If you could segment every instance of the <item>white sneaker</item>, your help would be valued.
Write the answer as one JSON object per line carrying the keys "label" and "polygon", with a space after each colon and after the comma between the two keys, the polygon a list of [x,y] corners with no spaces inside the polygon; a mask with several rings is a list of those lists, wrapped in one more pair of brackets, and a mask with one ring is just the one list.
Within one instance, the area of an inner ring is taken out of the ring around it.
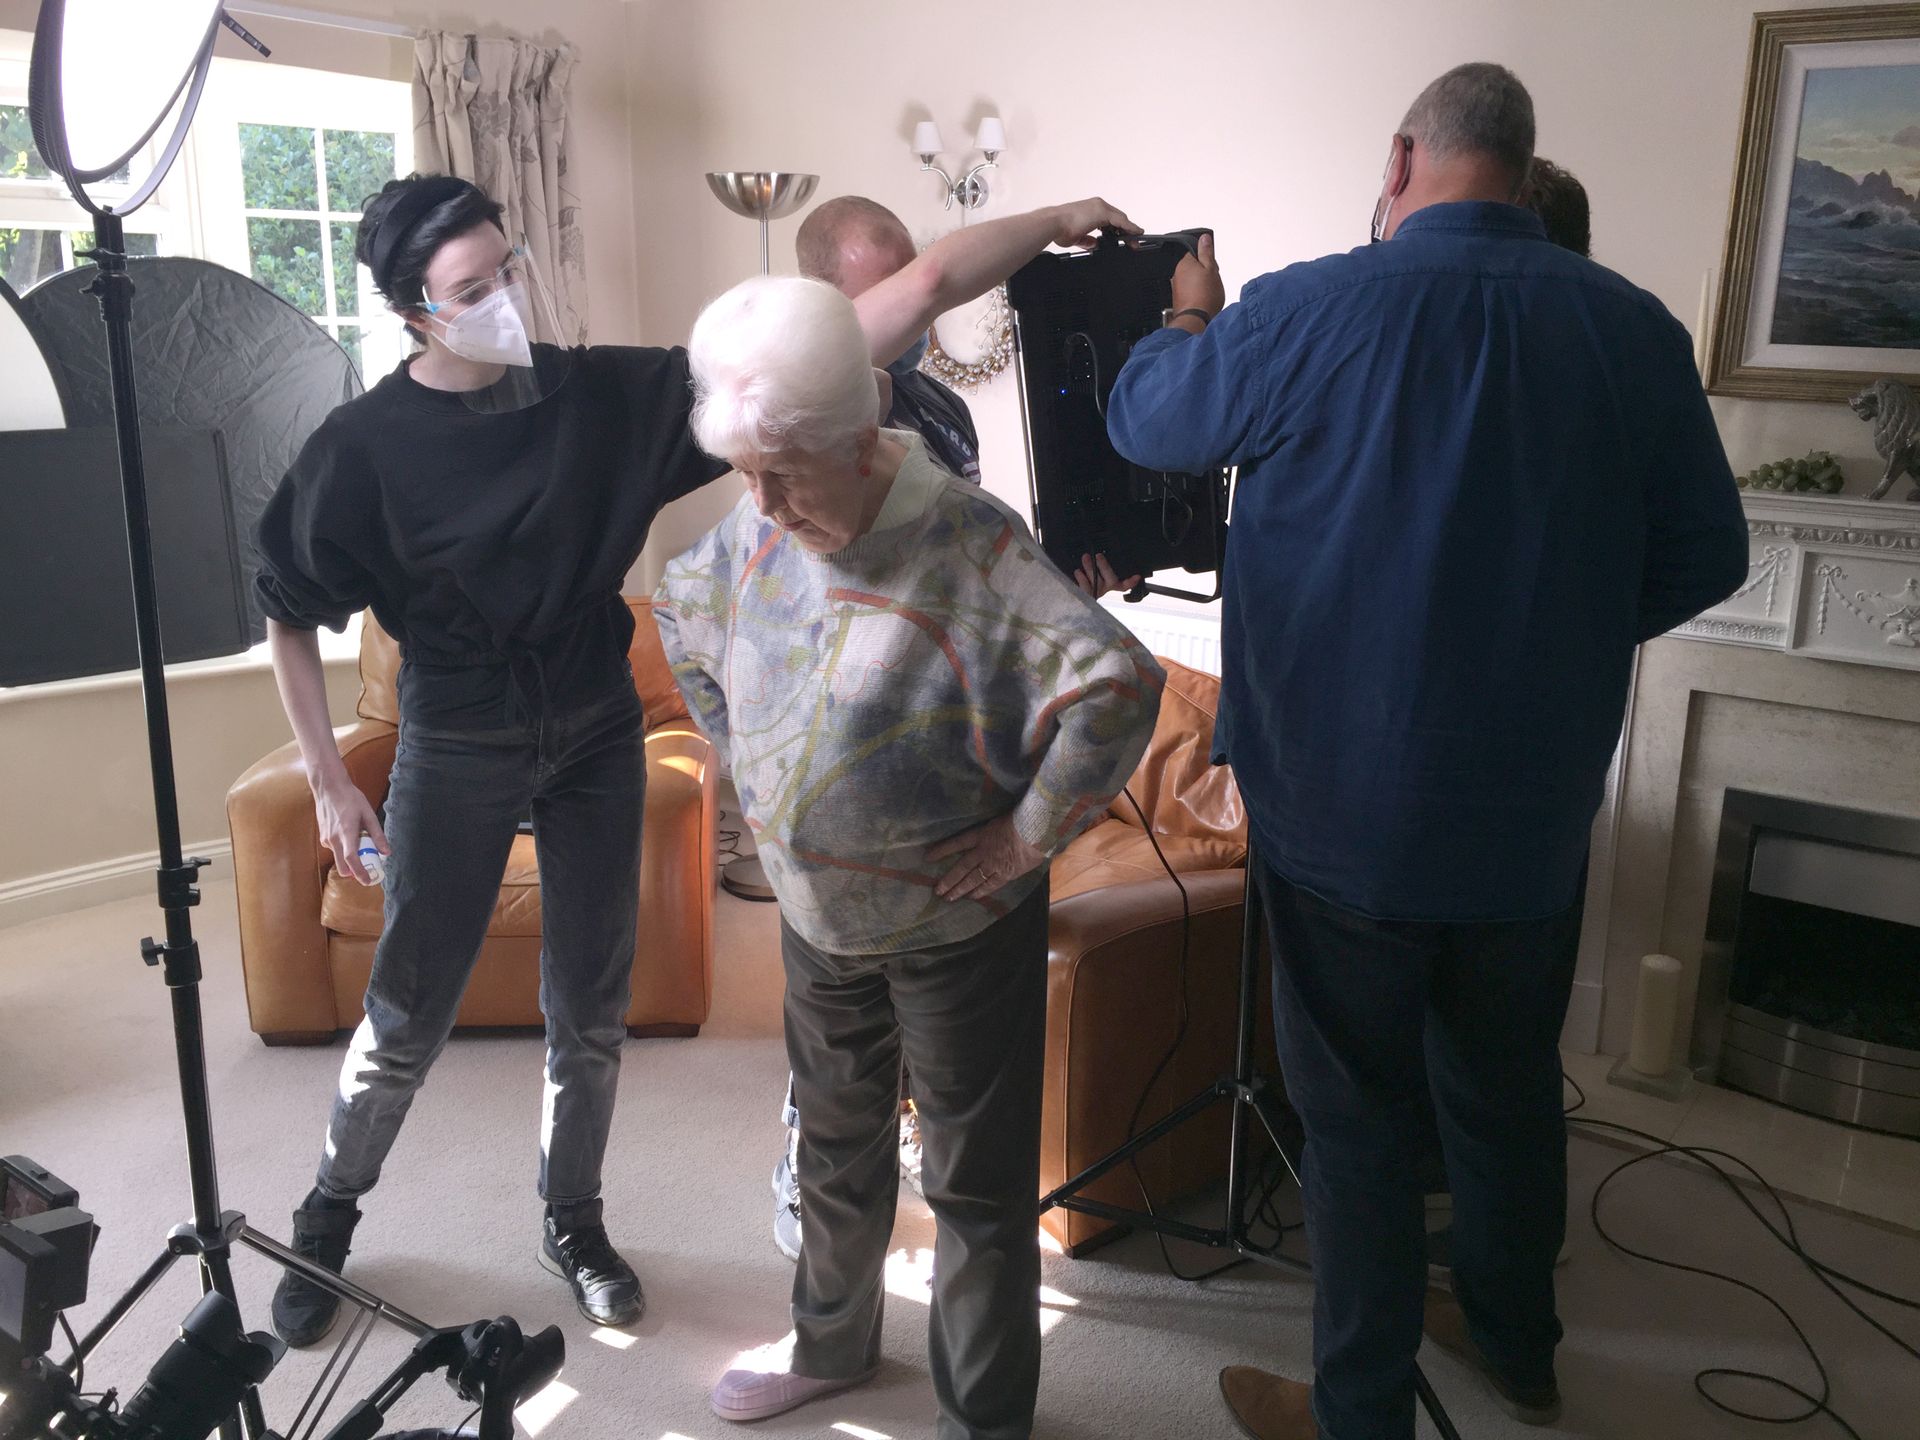
{"label": "white sneaker", "polygon": [[899,1129],[899,1158],[901,1175],[916,1194],[924,1198],[922,1175],[922,1145],[917,1113],[909,1102],[902,1110]]}
{"label": "white sneaker", "polygon": [[748,1423],[781,1414],[817,1399],[852,1389],[874,1378],[877,1368],[843,1379],[818,1379],[794,1374],[791,1370],[792,1335],[786,1339],[739,1357],[742,1364],[725,1372],[710,1393],[710,1405],[716,1416],[734,1423]]}
{"label": "white sneaker", "polygon": [[798,1262],[802,1240],[802,1230],[799,1189],[789,1152],[783,1153],[773,1172],[772,1188],[775,1199],[774,1237],[777,1248],[790,1260]]}

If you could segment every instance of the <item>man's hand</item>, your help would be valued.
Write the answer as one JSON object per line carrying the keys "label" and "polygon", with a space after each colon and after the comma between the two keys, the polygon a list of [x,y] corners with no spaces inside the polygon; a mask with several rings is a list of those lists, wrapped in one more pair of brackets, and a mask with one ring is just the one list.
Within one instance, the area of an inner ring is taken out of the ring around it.
{"label": "man's hand", "polygon": [[1142,582],[1143,577],[1137,574],[1124,580],[1117,578],[1107,556],[1103,553],[1097,556],[1084,554],[1073,575],[1074,582],[1090,597],[1097,600],[1107,592],[1131,590]]}
{"label": "man's hand", "polygon": [[957,862],[936,885],[935,894],[949,901],[982,899],[1044,863],[1048,857],[1023,841],[1014,828],[1010,812],[929,848],[927,856],[933,863],[952,858]]}
{"label": "man's hand", "polygon": [[365,887],[375,884],[358,857],[360,835],[366,833],[383,856],[391,853],[375,808],[362,791],[343,772],[313,789],[320,839],[333,855],[335,870],[350,875]]}
{"label": "man's hand", "polygon": [[1139,235],[1143,230],[1118,209],[1102,199],[1094,197],[1055,207],[1056,222],[1053,243],[1072,248],[1091,248],[1095,242],[1095,232]]}
{"label": "man's hand", "polygon": [[1197,254],[1184,257],[1176,268],[1171,283],[1171,310],[1198,309],[1212,318],[1225,308],[1226,299],[1223,281],[1215,258],[1213,236],[1203,234],[1198,241]]}

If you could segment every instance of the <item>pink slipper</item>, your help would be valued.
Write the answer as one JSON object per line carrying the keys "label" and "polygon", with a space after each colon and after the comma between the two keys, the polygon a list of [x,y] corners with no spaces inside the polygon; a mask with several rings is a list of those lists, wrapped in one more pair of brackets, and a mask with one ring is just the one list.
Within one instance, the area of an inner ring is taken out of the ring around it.
{"label": "pink slipper", "polygon": [[756,1421],[784,1413],[817,1399],[854,1388],[872,1379],[876,1371],[872,1370],[852,1377],[837,1379],[816,1379],[793,1374],[735,1369],[726,1372],[712,1390],[710,1400],[712,1411],[723,1420],[739,1423]]}

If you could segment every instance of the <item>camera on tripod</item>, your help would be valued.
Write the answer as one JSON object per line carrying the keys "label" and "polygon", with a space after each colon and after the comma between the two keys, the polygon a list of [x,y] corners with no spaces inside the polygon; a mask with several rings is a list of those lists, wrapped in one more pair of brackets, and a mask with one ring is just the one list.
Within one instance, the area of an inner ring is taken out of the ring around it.
{"label": "camera on tripod", "polygon": [[46,1358],[61,1313],[87,1299],[91,1251],[99,1230],[72,1187],[26,1156],[0,1158],[0,1389],[8,1397],[0,1406],[0,1440],[55,1435],[77,1440],[201,1440],[238,1408],[243,1394],[266,1378],[285,1350],[273,1336],[243,1333],[237,1308],[218,1292],[205,1295],[180,1326],[179,1336],[152,1367],[145,1382],[124,1407],[117,1407],[112,1391],[96,1399],[80,1395],[76,1380]]}

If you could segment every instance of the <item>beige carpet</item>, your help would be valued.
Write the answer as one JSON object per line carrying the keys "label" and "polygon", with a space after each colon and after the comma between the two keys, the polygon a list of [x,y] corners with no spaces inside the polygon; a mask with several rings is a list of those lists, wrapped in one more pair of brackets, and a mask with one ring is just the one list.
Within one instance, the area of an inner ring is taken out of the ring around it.
{"label": "beige carpet", "polygon": [[[541,1050],[535,1038],[456,1039],[435,1072],[368,1207],[351,1271],[357,1279],[437,1324],[508,1312],[530,1327],[562,1323],[571,1349],[562,1384],[522,1414],[528,1429],[562,1440],[718,1440],[736,1433],[705,1410],[704,1389],[739,1350],[781,1335],[791,1268],[770,1244],[768,1175],[777,1153],[783,1073],[772,909],[723,898],[716,1019],[696,1041],[636,1043],[628,1051],[607,1187],[613,1232],[643,1273],[651,1310],[633,1337],[596,1337],[533,1259],[538,1211],[533,1186]],[[188,1209],[165,987],[139,963],[136,943],[159,919],[149,902],[127,902],[0,932],[0,1153],[27,1152],[78,1185],[103,1226],[84,1323],[128,1282]],[[1302,1374],[1309,1363],[1308,1286],[1247,1268],[1198,1288],[1167,1278],[1151,1243],[1137,1238],[1078,1263],[1050,1254],[1045,1273],[1046,1365],[1039,1434],[1057,1440],[1234,1436],[1214,1390],[1220,1365],[1247,1361]],[[1568,1337],[1560,1365],[1568,1415],[1556,1434],[1595,1437],[1734,1437],[1778,1433],[1722,1418],[1694,1397],[1691,1374],[1711,1362],[1779,1372],[1812,1383],[1782,1324],[1756,1301],[1609,1253],[1587,1226],[1586,1197],[1620,1152],[1585,1141],[1574,1144],[1574,1253],[1559,1282]],[[210,1073],[226,1203],[283,1235],[287,1209],[309,1182],[340,1049],[266,1050],[246,1030],[229,884],[213,882],[196,920],[206,953]],[[1920,1410],[1920,1369],[1870,1333],[1772,1249],[1707,1180],[1665,1163],[1642,1166],[1620,1187],[1618,1223],[1645,1247],[1735,1269],[1784,1296],[1830,1356],[1839,1407],[1870,1440],[1912,1437]],[[908,1439],[932,1435],[923,1299],[931,1220],[909,1194],[901,1207],[882,1376],[869,1388],[753,1429],[759,1435]],[[1828,1214],[1799,1210],[1805,1236],[1835,1263],[1920,1294],[1920,1242]],[[89,1367],[90,1385],[134,1386],[193,1298],[191,1276],[176,1272]],[[1468,1438],[1528,1435],[1495,1411],[1474,1378],[1429,1351],[1426,1368]],[[322,1357],[291,1355],[268,1384],[269,1415],[284,1426]],[[451,1423],[462,1411],[439,1381],[421,1385],[398,1418]],[[262,1326],[273,1276],[262,1261],[243,1255],[238,1264],[249,1323]],[[363,1393],[406,1347],[392,1330],[368,1346],[348,1390]]]}

